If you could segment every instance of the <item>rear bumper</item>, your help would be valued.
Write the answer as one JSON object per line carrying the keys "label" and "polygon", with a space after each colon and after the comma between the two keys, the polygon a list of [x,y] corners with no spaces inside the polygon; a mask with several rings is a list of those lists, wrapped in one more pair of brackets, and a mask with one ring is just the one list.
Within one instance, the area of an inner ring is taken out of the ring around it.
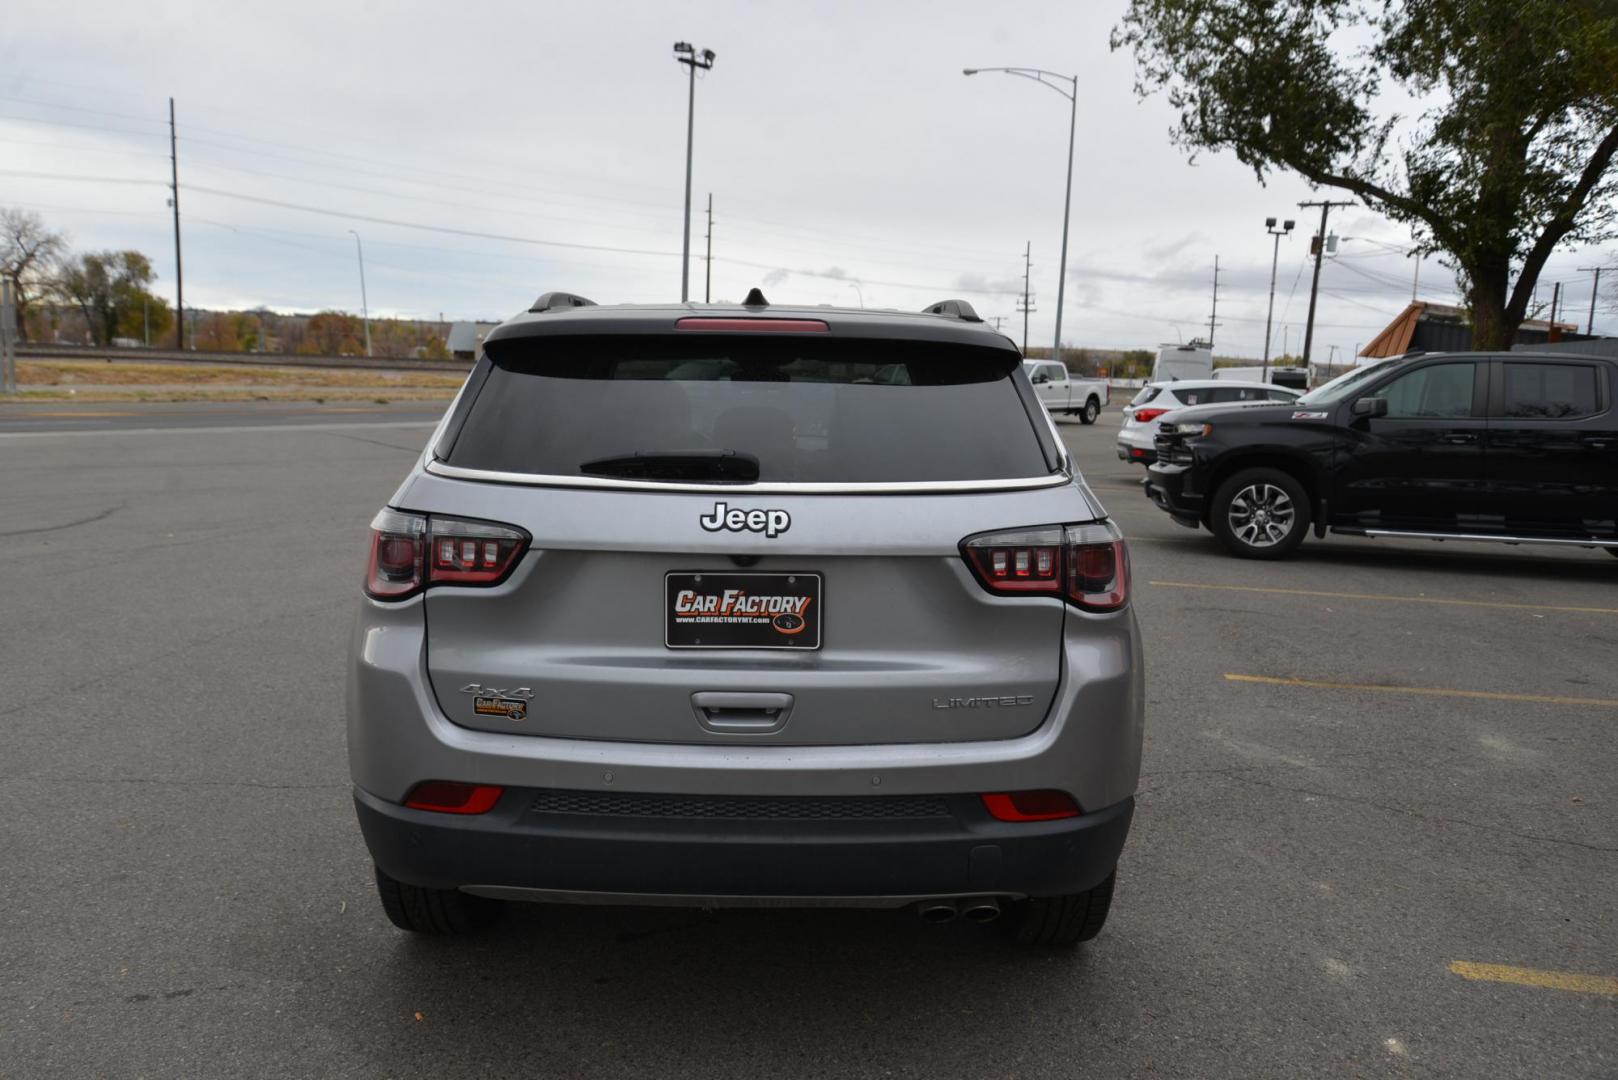
{"label": "rear bumper", "polygon": [[1153,464],[1156,460],[1156,450],[1141,447],[1120,440],[1116,446],[1119,459],[1145,465]]}
{"label": "rear bumper", "polygon": [[931,816],[789,819],[706,818],[559,812],[535,808],[542,795],[553,808],[556,793],[511,788],[486,815],[464,816],[410,810],[355,789],[355,801],[363,836],[376,864],[390,876],[412,884],[518,898],[639,902],[742,903],[759,900],[810,903],[837,898],[852,904],[963,896],[1044,896],[1076,893],[1100,883],[1117,864],[1132,818],[1133,798],[1074,819],[1010,824],[992,819],[975,796],[939,796],[945,811]]}

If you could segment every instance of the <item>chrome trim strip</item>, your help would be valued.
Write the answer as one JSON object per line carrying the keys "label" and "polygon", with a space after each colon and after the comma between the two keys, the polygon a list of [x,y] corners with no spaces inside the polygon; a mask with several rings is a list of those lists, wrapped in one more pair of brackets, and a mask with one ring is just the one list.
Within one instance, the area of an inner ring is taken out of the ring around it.
{"label": "chrome trim strip", "polygon": [[433,458],[425,464],[428,473],[448,478],[482,482],[534,486],[646,492],[687,492],[740,495],[769,494],[857,494],[942,493],[1012,491],[1062,486],[1073,482],[1073,477],[1066,471],[1038,477],[960,481],[844,483],[783,482],[743,484],[680,483],[509,472],[458,467]]}
{"label": "chrome trim strip", "polygon": [[943,899],[959,901],[978,899],[1020,900],[1024,894],[1004,892],[942,896],[931,894],[879,896],[749,896],[603,892],[473,884],[459,887],[461,892],[493,899],[567,904],[715,908],[901,908],[918,903]]}
{"label": "chrome trim strip", "polygon": [[1523,537],[1511,535],[1489,534],[1461,534],[1371,529],[1333,528],[1332,532],[1347,535],[1362,535],[1368,537],[1492,542],[1498,543],[1566,546],[1593,548],[1618,548],[1618,540],[1545,538]]}

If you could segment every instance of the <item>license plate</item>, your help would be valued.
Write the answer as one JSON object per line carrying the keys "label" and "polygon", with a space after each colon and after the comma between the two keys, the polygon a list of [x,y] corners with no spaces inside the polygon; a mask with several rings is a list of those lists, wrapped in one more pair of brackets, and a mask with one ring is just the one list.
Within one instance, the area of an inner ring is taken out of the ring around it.
{"label": "license plate", "polygon": [[758,648],[814,650],[820,648],[821,604],[821,576],[814,573],[677,573],[666,574],[666,645],[670,648]]}

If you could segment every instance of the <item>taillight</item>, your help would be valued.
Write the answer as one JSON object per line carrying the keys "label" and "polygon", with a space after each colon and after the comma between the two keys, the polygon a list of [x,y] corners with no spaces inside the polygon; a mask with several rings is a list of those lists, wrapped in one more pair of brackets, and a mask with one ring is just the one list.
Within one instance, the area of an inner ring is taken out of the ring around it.
{"label": "taillight", "polygon": [[1138,409],[1134,415],[1134,421],[1138,423],[1149,423],[1171,410],[1164,408],[1149,408],[1145,409]]}
{"label": "taillight", "polygon": [[1023,822],[1056,820],[1080,816],[1082,810],[1069,794],[1053,790],[1037,790],[1006,793],[982,794],[981,799],[991,816],[1000,821]]}
{"label": "taillight", "polygon": [[1117,611],[1129,601],[1129,568],[1126,544],[1112,523],[1093,523],[1080,525],[1052,526],[984,534],[966,539],[962,545],[964,555],[981,584],[991,592],[1006,594],[1044,594],[1059,596],[1085,610],[1099,612]]}
{"label": "taillight", "polygon": [[375,599],[388,600],[404,598],[420,590],[423,585],[423,549],[426,524],[426,517],[383,509],[371,522],[371,546],[365,586],[366,593]]}
{"label": "taillight", "polygon": [[528,534],[514,527],[486,522],[383,510],[373,519],[370,555],[365,588],[368,595],[379,600],[400,600],[433,585],[490,586],[503,582],[529,544]]}
{"label": "taillight", "polygon": [[405,806],[409,808],[444,813],[471,815],[483,814],[493,808],[503,793],[503,786],[477,785],[447,781],[426,781],[416,785],[406,797]]}

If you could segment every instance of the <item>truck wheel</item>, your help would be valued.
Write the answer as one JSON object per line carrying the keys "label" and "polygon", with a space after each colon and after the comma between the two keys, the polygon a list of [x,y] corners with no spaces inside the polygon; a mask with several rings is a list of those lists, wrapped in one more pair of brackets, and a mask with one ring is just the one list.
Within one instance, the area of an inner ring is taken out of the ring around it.
{"label": "truck wheel", "polygon": [[1246,558],[1277,559],[1290,555],[1303,541],[1310,525],[1311,513],[1308,495],[1296,479],[1278,469],[1253,468],[1239,472],[1224,482],[1214,495],[1209,516],[1209,528],[1233,554]]}
{"label": "truck wheel", "polygon": [[1099,416],[1100,406],[1098,399],[1092,396],[1086,402],[1080,415],[1081,423],[1087,425],[1093,424]]}
{"label": "truck wheel", "polygon": [[470,933],[483,928],[493,921],[502,908],[499,901],[446,889],[425,888],[397,881],[376,867],[375,875],[378,892],[385,914],[394,925],[406,931],[438,936],[452,936]]}
{"label": "truck wheel", "polygon": [[1083,893],[1051,897],[1035,897],[1010,904],[1002,918],[1002,924],[1009,935],[1020,944],[1038,946],[1070,946],[1093,939],[1100,933],[1109,912],[1116,878],[1115,869],[1104,881]]}

